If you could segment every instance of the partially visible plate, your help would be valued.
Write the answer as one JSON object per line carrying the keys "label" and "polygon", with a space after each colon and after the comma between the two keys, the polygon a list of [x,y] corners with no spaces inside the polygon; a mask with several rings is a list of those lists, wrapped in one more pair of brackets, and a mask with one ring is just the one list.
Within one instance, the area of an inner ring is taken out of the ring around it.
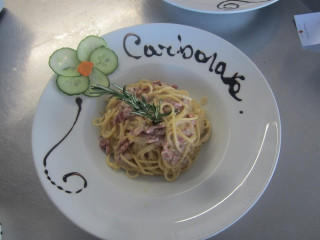
{"label": "partially visible plate", "polygon": [[0,12],[1,12],[4,6],[4,4],[2,0],[0,0]]}
{"label": "partially visible plate", "polygon": [[119,68],[109,76],[111,82],[123,85],[145,78],[153,81],[160,80],[170,84],[177,84],[180,89],[186,89],[194,99],[199,100],[204,96],[208,96],[208,103],[205,107],[212,124],[212,137],[203,147],[194,165],[174,182],[168,183],[161,177],[140,176],[136,179],[128,179],[122,171],[115,172],[108,167],[105,162],[106,157],[99,147],[99,130],[92,125],[92,119],[100,115],[104,108],[106,96],[91,98],[83,96],[67,96],[58,91],[54,75],[41,96],[34,119],[32,134],[32,145],[35,165],[42,184],[49,196],[59,209],[73,222],[90,233],[103,239],[204,239],[216,234],[229,226],[246,213],[254,204],[264,191],[270,180],[275,169],[280,149],[280,119],[276,102],[267,81],[253,62],[234,46],[217,36],[208,32],[187,26],[171,24],[148,24],[121,29],[104,35],[109,47],[119,56]]}
{"label": "partially visible plate", "polygon": [[279,0],[163,0],[166,2],[179,7],[193,11],[208,13],[224,14],[231,13],[244,12],[258,9],[269,5],[278,1]]}

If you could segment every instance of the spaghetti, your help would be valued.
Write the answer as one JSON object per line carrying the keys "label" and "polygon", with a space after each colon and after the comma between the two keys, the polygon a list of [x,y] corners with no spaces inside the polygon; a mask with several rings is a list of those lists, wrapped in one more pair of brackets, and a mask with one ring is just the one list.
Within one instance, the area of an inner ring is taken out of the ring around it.
{"label": "spaghetti", "polygon": [[167,181],[172,181],[178,178],[181,173],[189,169],[194,162],[202,144],[210,138],[211,132],[211,127],[205,111],[199,104],[190,97],[188,92],[184,90],[179,90],[176,85],[168,85],[159,81],[153,82],[143,79],[137,83],[126,86],[128,91],[135,94],[139,98],[144,97],[148,103],[160,104],[160,113],[170,112],[170,114],[164,117],[162,122],[154,126],[149,119],[134,114],[130,106],[115,97],[108,99],[105,111],[102,116],[93,120],[94,125],[100,127],[100,147],[105,150],[107,157],[106,163],[114,170],[123,169],[128,177],[133,178],[137,177],[141,174],[148,175],[163,175]]}

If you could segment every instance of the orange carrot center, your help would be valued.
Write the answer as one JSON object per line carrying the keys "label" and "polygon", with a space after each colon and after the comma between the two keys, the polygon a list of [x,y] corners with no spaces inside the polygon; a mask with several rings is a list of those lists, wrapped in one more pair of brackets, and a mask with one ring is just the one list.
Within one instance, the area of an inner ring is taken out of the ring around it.
{"label": "orange carrot center", "polygon": [[78,67],[78,71],[81,75],[85,76],[89,76],[90,75],[94,64],[92,62],[88,61],[84,62],[81,62]]}

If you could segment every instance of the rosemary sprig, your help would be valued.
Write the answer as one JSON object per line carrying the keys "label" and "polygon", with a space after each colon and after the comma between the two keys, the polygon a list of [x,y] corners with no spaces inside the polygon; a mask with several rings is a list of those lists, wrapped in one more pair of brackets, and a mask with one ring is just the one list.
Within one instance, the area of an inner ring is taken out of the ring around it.
{"label": "rosemary sprig", "polygon": [[126,90],[126,86],[122,87],[119,86],[115,84],[111,84],[117,89],[121,91],[118,91],[104,86],[99,84],[97,86],[93,86],[94,93],[101,94],[108,94],[121,100],[128,104],[133,109],[132,113],[140,116],[145,117],[151,120],[153,125],[155,125],[163,121],[162,117],[168,116],[171,112],[172,111],[163,113],[160,112],[161,99],[158,105],[153,104],[155,103],[150,104],[146,101],[145,97],[141,96],[141,99],[138,99],[135,93],[131,93]]}

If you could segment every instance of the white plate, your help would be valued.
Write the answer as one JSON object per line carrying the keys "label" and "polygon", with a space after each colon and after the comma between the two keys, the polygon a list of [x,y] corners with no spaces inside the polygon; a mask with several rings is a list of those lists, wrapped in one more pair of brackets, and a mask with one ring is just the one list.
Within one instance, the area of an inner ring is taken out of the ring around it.
{"label": "white plate", "polygon": [[258,9],[269,5],[278,1],[279,0],[164,0],[164,1],[176,6],[193,11],[208,13],[212,13],[221,14],[231,13],[244,12]]}
{"label": "white plate", "polygon": [[[251,208],[263,192],[270,180],[276,166],[280,147],[280,121],[276,102],[267,82],[259,70],[242,52],[226,41],[208,32],[186,26],[171,24],[148,24],[117,30],[103,36],[119,58],[119,67],[110,77],[111,82],[122,84],[132,83],[144,78],[178,84],[180,89],[186,89],[197,101],[206,95],[209,100],[206,108],[213,127],[211,140],[204,145],[198,158],[190,170],[182,174],[179,179],[172,183],[165,182],[162,177],[140,177],[136,179],[128,179],[122,171],[114,172],[105,163],[105,155],[99,148],[99,130],[90,123],[104,108],[105,97],[95,98],[88,98],[84,96],[72,97],[64,95],[57,90],[53,76],[39,102],[33,125],[32,142],[35,165],[41,181],[47,193],[59,209],[76,224],[94,235],[104,239],[201,239],[214,235],[232,224]],[[71,128],[76,123],[65,139],[60,142]],[[82,104],[76,102],[81,97]],[[246,79],[240,81],[241,75]],[[80,113],[75,123],[78,111]],[[203,63],[206,56],[207,62]]]}

